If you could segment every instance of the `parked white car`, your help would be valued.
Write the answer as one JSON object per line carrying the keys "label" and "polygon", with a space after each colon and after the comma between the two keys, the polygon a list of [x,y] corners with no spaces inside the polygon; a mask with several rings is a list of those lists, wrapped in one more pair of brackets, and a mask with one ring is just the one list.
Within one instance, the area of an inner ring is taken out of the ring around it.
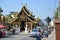
{"label": "parked white car", "polygon": [[33,29],[30,33],[30,37],[36,37],[34,36],[38,33],[38,29]]}
{"label": "parked white car", "polygon": [[37,26],[36,29],[40,29],[42,28]]}
{"label": "parked white car", "polygon": [[39,30],[40,28],[41,32],[43,32],[43,28],[42,30],[41,26],[38,26],[35,28]]}

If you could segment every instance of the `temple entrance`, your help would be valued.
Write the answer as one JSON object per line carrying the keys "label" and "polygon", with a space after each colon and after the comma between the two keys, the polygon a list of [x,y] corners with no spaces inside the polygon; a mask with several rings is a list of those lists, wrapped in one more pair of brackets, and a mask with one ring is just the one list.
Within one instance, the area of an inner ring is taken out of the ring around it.
{"label": "temple entrance", "polygon": [[20,29],[21,33],[23,31],[25,31],[25,21],[21,21],[21,25]]}

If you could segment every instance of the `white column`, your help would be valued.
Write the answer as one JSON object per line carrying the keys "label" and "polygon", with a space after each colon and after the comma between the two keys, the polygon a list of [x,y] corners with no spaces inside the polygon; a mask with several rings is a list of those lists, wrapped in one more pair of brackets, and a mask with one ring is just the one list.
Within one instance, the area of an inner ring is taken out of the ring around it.
{"label": "white column", "polygon": [[27,27],[28,25],[26,23],[25,32],[26,34],[28,32]]}

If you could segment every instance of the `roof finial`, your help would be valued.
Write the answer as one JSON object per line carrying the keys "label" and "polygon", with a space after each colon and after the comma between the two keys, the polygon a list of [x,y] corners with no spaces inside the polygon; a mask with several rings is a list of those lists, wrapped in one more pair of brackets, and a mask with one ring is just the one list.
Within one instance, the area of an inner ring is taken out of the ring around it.
{"label": "roof finial", "polygon": [[27,7],[27,4],[22,4],[23,6],[24,8],[24,6]]}
{"label": "roof finial", "polygon": [[27,3],[24,5],[27,6]]}

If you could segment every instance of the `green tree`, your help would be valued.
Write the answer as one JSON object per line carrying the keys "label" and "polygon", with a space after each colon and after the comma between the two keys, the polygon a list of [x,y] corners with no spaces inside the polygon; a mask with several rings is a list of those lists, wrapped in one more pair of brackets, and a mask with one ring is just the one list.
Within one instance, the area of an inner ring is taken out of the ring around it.
{"label": "green tree", "polygon": [[59,6],[56,11],[54,16],[55,20],[56,18],[57,20],[60,13],[60,6]]}
{"label": "green tree", "polygon": [[56,11],[54,17],[56,19],[58,19],[58,11]]}
{"label": "green tree", "polygon": [[6,20],[6,22],[10,21],[12,18],[10,14],[5,16]]}
{"label": "green tree", "polygon": [[1,13],[2,12],[3,12],[2,8],[0,6],[0,15]]}

